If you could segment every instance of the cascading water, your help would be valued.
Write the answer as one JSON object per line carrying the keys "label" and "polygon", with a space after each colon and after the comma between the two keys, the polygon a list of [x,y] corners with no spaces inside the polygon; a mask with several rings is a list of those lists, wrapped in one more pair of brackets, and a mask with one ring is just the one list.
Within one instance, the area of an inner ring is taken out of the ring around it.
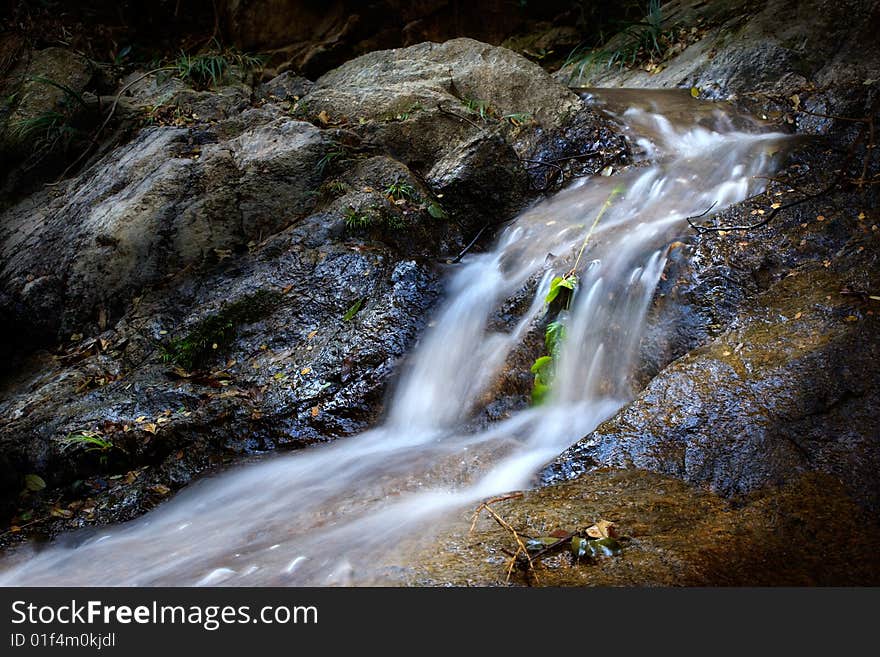
{"label": "cascading water", "polygon": [[[492,251],[470,256],[450,280],[447,301],[419,344],[393,398],[385,425],[354,438],[253,464],[199,483],[141,519],[97,534],[74,547],[56,545],[39,552],[21,551],[5,561],[1,585],[306,585],[377,583],[392,581],[386,552],[404,536],[416,534],[440,516],[489,496],[526,486],[537,469],[626,403],[634,395],[629,383],[646,313],[665,264],[666,246],[686,227],[684,218],[737,202],[760,189],[760,176],[770,175],[783,135],[763,132],[752,122],[675,92],[602,91],[593,97],[621,122],[652,163],[615,176],[584,179],[520,215],[501,235]],[[566,328],[552,392],[544,404],[524,410],[478,431],[466,427],[514,350],[545,313],[544,299],[552,277],[569,269],[601,207],[607,207],[588,242],[578,271],[579,285],[570,308],[561,316]],[[535,300],[508,333],[488,329],[497,306],[529,285]]]}

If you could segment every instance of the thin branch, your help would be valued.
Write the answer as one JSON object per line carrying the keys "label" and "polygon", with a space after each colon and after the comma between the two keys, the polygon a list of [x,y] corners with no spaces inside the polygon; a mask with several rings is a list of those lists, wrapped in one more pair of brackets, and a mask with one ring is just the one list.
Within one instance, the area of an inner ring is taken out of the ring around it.
{"label": "thin branch", "polygon": [[479,130],[483,130],[485,128],[478,125],[469,119],[457,113],[443,107],[442,102],[436,106],[441,112],[449,115],[459,119],[468,123]]}
{"label": "thin branch", "polygon": [[701,218],[705,216],[717,205],[717,201],[715,201],[703,212],[697,215],[686,217],[688,224],[698,232],[702,232],[704,228],[693,223],[693,220]]}
{"label": "thin branch", "polygon": [[470,250],[476,243],[488,227],[488,223],[480,229],[474,237],[463,250],[459,253],[455,259],[451,261],[451,264],[456,264],[460,263],[462,259]]}

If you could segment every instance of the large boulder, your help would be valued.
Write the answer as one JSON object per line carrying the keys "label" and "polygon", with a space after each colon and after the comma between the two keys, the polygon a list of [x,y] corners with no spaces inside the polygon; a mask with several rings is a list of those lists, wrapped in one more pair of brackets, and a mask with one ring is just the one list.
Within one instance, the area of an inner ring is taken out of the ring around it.
{"label": "large boulder", "polygon": [[221,143],[214,131],[163,127],[143,130],[133,141],[113,151],[82,176],[66,184],[65,194],[54,190],[25,199],[4,213],[0,235],[3,262],[0,281],[10,324],[23,332],[34,326],[47,339],[71,333],[88,322],[106,325],[106,317],[118,317],[135,292],[169,274],[216,258],[217,251],[243,249],[249,242],[270,235],[306,214],[313,205],[312,191],[321,183],[317,164],[329,147],[329,141],[310,123],[253,112],[249,128]]}

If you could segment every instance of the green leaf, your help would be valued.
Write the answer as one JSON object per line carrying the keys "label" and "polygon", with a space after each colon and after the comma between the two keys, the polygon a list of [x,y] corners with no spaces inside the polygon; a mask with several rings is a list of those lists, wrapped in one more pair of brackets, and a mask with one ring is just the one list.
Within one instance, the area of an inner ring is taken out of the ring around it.
{"label": "green leaf", "polygon": [[566,289],[573,292],[575,290],[578,280],[576,276],[572,275],[570,276],[562,277],[556,276],[551,282],[549,290],[545,298],[545,303],[548,305],[554,301],[564,289]]}
{"label": "green leaf", "polygon": [[439,203],[433,202],[427,206],[427,210],[430,216],[436,219],[447,219],[448,215]]}
{"label": "green leaf", "polygon": [[27,474],[24,478],[25,488],[27,491],[36,492],[46,488],[46,482],[39,476],[35,474]]}
{"label": "green leaf", "polygon": [[346,322],[350,321],[360,310],[365,299],[365,297],[362,297],[355,302],[347,311],[343,316],[342,320]]}
{"label": "green leaf", "polygon": [[571,551],[576,560],[585,557],[593,557],[593,552],[591,542],[588,540],[579,536],[574,536],[571,541]]}
{"label": "green leaf", "polygon": [[566,329],[563,322],[555,321],[548,324],[545,333],[545,347],[548,353],[555,358],[557,356],[566,335]]}
{"label": "green leaf", "polygon": [[559,539],[551,536],[541,536],[543,537],[530,538],[525,543],[526,549],[531,552],[536,552],[553,545],[560,541]]}
{"label": "green leaf", "polygon": [[622,548],[619,542],[613,538],[607,537],[609,538],[603,538],[590,541],[593,545],[595,552],[607,556],[614,556],[618,555],[622,552]]}
{"label": "green leaf", "polygon": [[551,391],[551,387],[548,385],[540,383],[536,379],[532,389],[532,405],[539,405],[543,403]]}
{"label": "green leaf", "polygon": [[546,367],[552,363],[553,359],[551,356],[542,356],[537,359],[531,367],[530,370],[533,374],[539,375],[544,371]]}

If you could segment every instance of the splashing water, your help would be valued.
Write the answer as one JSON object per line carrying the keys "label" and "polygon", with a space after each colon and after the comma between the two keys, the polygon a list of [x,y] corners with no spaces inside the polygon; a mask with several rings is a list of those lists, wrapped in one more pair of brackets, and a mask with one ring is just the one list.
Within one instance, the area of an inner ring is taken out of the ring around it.
{"label": "splashing water", "polygon": [[[416,350],[394,396],[385,425],[353,438],[248,465],[194,485],[141,519],[97,534],[76,547],[52,546],[40,552],[21,551],[6,560],[1,585],[316,585],[390,582],[388,552],[403,537],[420,532],[438,517],[496,494],[526,486],[538,468],[594,428],[632,398],[631,376],[647,310],[664,267],[666,247],[686,226],[684,218],[740,201],[761,188],[759,177],[771,174],[784,135],[764,132],[747,119],[674,92],[595,91],[592,98],[618,120],[652,164],[611,177],[584,179],[520,215],[501,235],[492,251],[470,256],[450,280],[447,300]],[[567,328],[553,390],[544,404],[518,412],[483,429],[467,429],[515,351],[543,317],[550,278],[568,271],[598,210],[613,198],[590,240],[580,266],[578,291],[563,320]],[[527,289],[534,299],[509,331],[489,330],[500,303]]]}

